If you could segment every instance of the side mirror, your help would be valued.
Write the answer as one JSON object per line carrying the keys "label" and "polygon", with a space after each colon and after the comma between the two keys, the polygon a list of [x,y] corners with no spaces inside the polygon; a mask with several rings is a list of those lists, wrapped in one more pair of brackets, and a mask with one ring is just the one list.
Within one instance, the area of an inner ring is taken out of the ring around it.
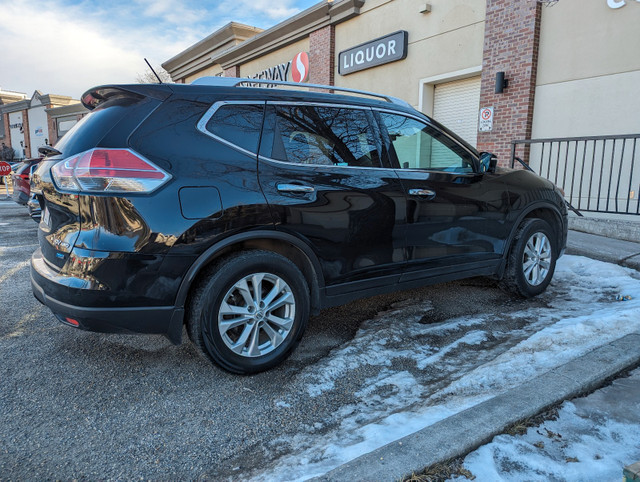
{"label": "side mirror", "polygon": [[497,157],[495,154],[487,152],[481,152],[479,157],[480,161],[481,172],[486,172],[493,173],[496,171],[497,163]]}

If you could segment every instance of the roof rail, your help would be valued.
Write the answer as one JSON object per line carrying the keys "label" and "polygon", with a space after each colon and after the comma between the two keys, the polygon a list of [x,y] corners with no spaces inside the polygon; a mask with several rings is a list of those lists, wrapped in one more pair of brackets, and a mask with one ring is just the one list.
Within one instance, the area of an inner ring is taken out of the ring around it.
{"label": "roof rail", "polygon": [[406,107],[413,108],[409,103],[401,99],[391,96],[354,89],[318,84],[300,83],[285,81],[262,79],[206,76],[195,80],[190,84],[195,85],[204,85],[226,87],[235,87],[244,85],[249,86],[259,86],[263,84],[289,86],[301,88],[313,88],[329,90],[369,96],[383,99],[388,102]]}

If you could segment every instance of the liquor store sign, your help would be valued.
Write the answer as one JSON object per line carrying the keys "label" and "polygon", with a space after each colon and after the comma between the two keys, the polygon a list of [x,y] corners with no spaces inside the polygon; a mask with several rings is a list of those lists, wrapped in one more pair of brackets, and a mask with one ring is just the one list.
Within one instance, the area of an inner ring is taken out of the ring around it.
{"label": "liquor store sign", "polygon": [[339,53],[339,74],[344,76],[352,73],[403,59],[407,57],[408,39],[408,31],[398,31],[343,51]]}

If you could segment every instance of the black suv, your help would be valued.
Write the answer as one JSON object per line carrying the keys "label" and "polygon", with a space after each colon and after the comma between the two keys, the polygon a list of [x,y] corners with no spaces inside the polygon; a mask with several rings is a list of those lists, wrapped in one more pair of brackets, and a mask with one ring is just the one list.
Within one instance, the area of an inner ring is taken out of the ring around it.
{"label": "black suv", "polygon": [[478,275],[493,276],[514,292],[527,297],[541,293],[551,281],[556,261],[566,245],[567,213],[561,193],[552,183],[524,170],[496,169],[495,157],[477,151],[446,128],[397,99],[324,86],[342,94],[256,87],[241,79],[216,78],[189,85],[176,84],[101,86],[83,95],[83,104],[92,110],[52,149],[34,176],[34,186],[43,208],[39,231],[40,248],[31,257],[32,292],[65,324],[88,330],[163,334],[178,345],[185,324],[191,339],[216,363],[234,373],[252,373],[273,367],[289,355],[302,337],[310,313],[361,297]]}

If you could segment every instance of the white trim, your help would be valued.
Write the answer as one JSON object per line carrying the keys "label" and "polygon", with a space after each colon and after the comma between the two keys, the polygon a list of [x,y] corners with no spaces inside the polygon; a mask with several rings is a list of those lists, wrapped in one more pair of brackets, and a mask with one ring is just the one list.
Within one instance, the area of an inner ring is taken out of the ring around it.
{"label": "white trim", "polygon": [[418,110],[430,117],[433,115],[434,93],[434,88],[437,84],[476,76],[482,72],[482,65],[425,78],[419,80],[419,97]]}

